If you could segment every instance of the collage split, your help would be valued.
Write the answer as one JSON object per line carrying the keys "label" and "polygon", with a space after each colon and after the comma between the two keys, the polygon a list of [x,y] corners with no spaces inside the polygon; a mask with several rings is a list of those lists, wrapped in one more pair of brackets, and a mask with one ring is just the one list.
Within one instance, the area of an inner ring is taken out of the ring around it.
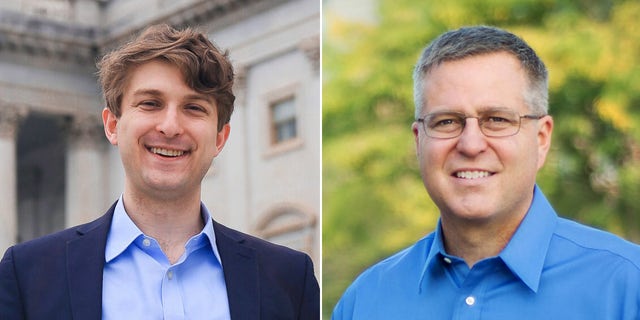
{"label": "collage split", "polygon": [[0,295],[0,320],[79,319],[322,319],[326,320],[373,319],[640,319],[640,2],[633,0],[596,1],[568,0],[8,0],[0,2],[0,155]]}

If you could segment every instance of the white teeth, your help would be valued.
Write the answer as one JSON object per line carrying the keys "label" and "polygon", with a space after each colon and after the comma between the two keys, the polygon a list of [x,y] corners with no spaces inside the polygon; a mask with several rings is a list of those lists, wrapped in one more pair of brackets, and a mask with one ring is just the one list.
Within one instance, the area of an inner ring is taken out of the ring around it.
{"label": "white teeth", "polygon": [[475,179],[487,177],[491,174],[490,173],[486,171],[460,171],[455,173],[456,177],[466,179]]}
{"label": "white teeth", "polygon": [[171,157],[175,157],[180,156],[184,154],[184,151],[176,150],[165,149],[163,148],[151,147],[150,149],[153,153],[165,156]]}

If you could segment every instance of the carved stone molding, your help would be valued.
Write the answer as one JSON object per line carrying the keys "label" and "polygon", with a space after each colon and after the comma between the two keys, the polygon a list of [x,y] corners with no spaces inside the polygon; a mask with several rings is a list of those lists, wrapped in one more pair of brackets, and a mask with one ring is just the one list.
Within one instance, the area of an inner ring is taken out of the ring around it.
{"label": "carved stone molding", "polygon": [[93,63],[97,50],[95,39],[99,36],[99,31],[94,28],[77,26],[70,24],[17,14],[0,10],[0,50],[37,56],[55,57],[59,59],[74,61],[81,64]]}
{"label": "carved stone molding", "polygon": [[312,67],[314,72],[317,74],[319,73],[320,65],[320,40],[319,36],[315,36],[302,40],[299,45],[299,49],[304,52],[304,53]]}
{"label": "carved stone molding", "polygon": [[26,116],[28,111],[25,107],[13,105],[11,104],[0,102],[0,138],[15,138],[20,121]]}
{"label": "carved stone molding", "polygon": [[[156,16],[143,21],[132,21],[128,23],[113,23],[109,25],[96,25],[90,26],[72,21],[59,21],[42,17],[9,11],[0,10],[0,51],[4,51],[35,56],[51,57],[81,65],[94,65],[97,56],[102,55],[144,28],[150,24],[157,23],[166,23],[178,27],[198,25],[212,21],[233,13],[244,13],[249,5],[255,5],[272,6],[285,0],[194,0],[185,2],[186,6],[181,8],[177,8],[172,12],[167,12],[164,7],[169,6],[169,0],[162,0],[159,7],[155,8]],[[101,11],[100,15],[105,15],[106,7],[110,5],[108,0],[97,0]]]}
{"label": "carved stone molding", "polygon": [[77,148],[101,148],[106,145],[102,121],[98,116],[87,114],[79,114],[72,117],[67,124],[67,134],[71,145]]}

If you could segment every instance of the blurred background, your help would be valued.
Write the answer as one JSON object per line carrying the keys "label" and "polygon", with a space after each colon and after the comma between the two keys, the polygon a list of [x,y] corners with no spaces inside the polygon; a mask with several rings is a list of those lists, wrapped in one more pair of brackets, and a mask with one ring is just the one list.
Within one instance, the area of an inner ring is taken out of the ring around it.
{"label": "blurred background", "polygon": [[416,160],[410,126],[413,120],[412,70],[422,48],[442,32],[466,25],[485,24],[504,28],[520,36],[536,50],[548,67],[550,76],[550,113],[555,119],[553,148],[538,178],[538,183],[560,215],[612,232],[632,241],[640,242],[640,87],[640,2],[635,0],[497,0],[475,1],[404,0],[352,1],[323,1],[323,126],[323,315],[328,319],[335,304],[347,286],[368,266],[413,243],[433,230],[439,215],[423,187]]}

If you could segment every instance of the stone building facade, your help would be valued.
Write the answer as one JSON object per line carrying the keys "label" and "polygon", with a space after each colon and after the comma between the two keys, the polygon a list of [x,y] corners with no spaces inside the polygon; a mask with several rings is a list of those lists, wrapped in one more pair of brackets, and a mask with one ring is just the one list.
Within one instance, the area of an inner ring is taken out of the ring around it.
{"label": "stone building facade", "polygon": [[150,24],[167,23],[177,27],[193,26],[205,31],[215,43],[229,51],[236,70],[236,108],[231,119],[231,136],[222,153],[214,162],[203,182],[202,198],[218,221],[231,227],[307,252],[319,265],[320,251],[320,88],[320,2],[315,0],[10,0],[0,2],[0,155],[0,182],[0,250],[4,251],[10,245],[67,227],[89,221],[101,215],[118,197],[122,191],[124,174],[117,149],[106,142],[99,115],[104,105],[95,75],[95,63],[101,55],[129,39]]}

